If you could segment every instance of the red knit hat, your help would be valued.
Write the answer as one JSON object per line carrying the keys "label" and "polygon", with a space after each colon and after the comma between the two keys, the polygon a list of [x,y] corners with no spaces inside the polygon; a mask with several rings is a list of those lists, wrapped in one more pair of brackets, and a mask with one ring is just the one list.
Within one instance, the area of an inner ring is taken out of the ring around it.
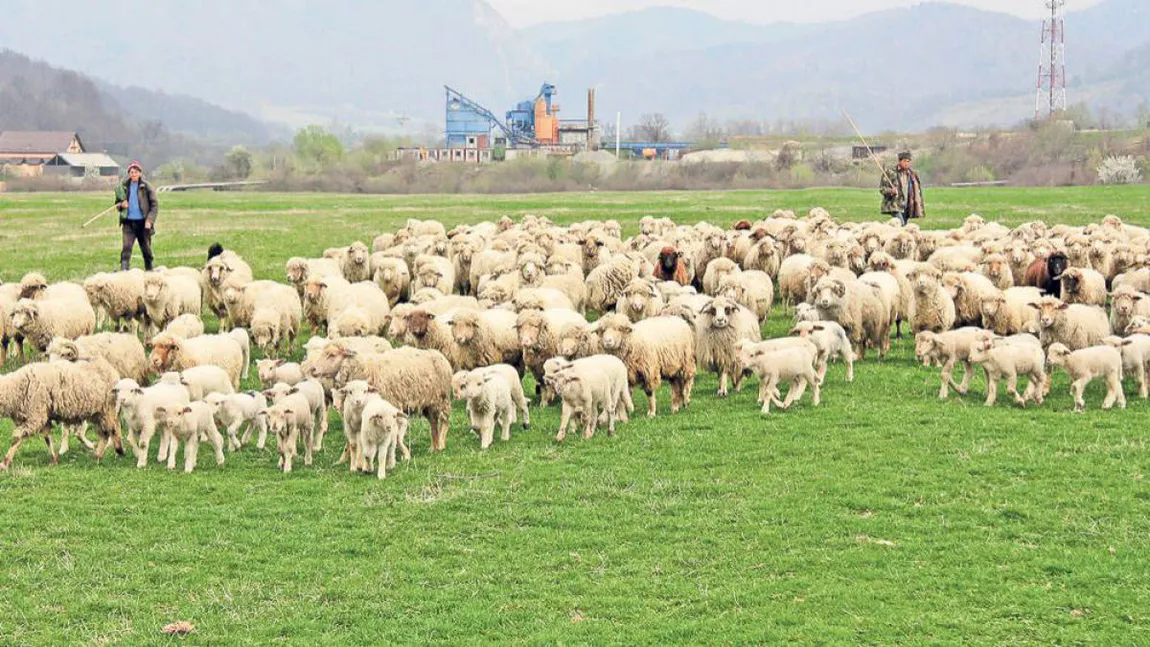
{"label": "red knit hat", "polygon": [[129,171],[133,168],[138,169],[142,173],[143,170],[140,162],[134,159],[129,165],[127,170]]}

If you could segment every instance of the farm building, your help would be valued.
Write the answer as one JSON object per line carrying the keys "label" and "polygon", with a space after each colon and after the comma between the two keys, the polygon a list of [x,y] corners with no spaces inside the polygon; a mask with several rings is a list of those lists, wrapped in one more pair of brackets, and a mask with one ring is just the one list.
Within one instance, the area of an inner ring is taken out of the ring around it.
{"label": "farm building", "polygon": [[46,164],[61,153],[77,154],[85,152],[82,142],[76,132],[56,131],[2,131],[0,135],[0,164],[6,175],[17,177],[34,177],[42,175]]}
{"label": "farm building", "polygon": [[104,153],[59,153],[44,164],[43,171],[44,175],[82,179],[86,177],[119,178],[120,165]]}

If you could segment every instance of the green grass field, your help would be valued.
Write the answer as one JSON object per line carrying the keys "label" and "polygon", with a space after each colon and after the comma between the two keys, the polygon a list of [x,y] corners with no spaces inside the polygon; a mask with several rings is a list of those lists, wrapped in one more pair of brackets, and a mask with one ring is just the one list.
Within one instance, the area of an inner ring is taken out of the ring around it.
{"label": "green grass field", "polygon": [[[853,385],[833,366],[818,409],[805,400],[788,411],[759,416],[754,385],[729,399],[716,399],[714,376],[700,376],[691,409],[670,417],[667,387],[660,394],[661,416],[624,424],[617,436],[554,443],[558,408],[533,413],[533,427],[481,453],[457,403],[446,453],[431,457],[426,422],[412,424],[413,458],[380,481],[333,466],[343,441],[337,416],[317,464],[283,475],[275,470],[275,452],[246,447],[217,468],[203,455],[195,474],[169,473],[155,462],[144,471],[110,453],[101,466],[81,446],[52,468],[42,442],[26,442],[11,473],[0,477],[0,645],[163,644],[162,625],[182,619],[197,625],[187,644],[415,644],[1071,643],[1134,644],[1150,642],[1150,450],[1146,438],[1150,406],[1132,395],[1126,411],[1100,412],[1101,386],[1091,386],[1086,415],[1073,415],[1065,375],[1057,375],[1051,399],[1042,408],[984,407],[981,372],[969,396],[937,401],[938,372],[915,365],[910,342],[900,341],[886,361],[861,363]],[[591,218],[618,218],[629,234],[647,213],[723,225],[783,208],[827,207],[838,219],[874,219],[877,191],[822,190],[781,193],[769,192],[395,197],[241,194],[165,194],[154,247],[161,263],[199,265],[213,240],[242,252],[261,278],[283,279],[283,261],[400,227],[409,216],[455,223],[535,213],[562,223]],[[0,280],[39,269],[55,281],[116,267],[120,237],[112,215],[83,231],[78,224],[111,202],[107,195],[0,195]],[[972,211],[1011,225],[1033,219],[1081,224],[1114,212],[1133,224],[1150,225],[1150,187],[1029,190],[929,190],[927,227],[953,226]],[[788,328],[790,312],[776,311],[766,329],[776,337]]]}

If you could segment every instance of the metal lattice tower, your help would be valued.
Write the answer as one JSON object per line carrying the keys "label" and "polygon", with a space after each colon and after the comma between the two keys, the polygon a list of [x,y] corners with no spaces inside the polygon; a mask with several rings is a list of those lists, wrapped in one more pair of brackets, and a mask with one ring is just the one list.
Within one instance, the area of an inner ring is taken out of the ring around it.
{"label": "metal lattice tower", "polygon": [[1059,111],[1064,111],[1067,107],[1065,51],[1065,8],[1066,0],[1045,0],[1045,6],[1050,10],[1050,17],[1043,20],[1040,54],[1038,68],[1035,119],[1052,116]]}

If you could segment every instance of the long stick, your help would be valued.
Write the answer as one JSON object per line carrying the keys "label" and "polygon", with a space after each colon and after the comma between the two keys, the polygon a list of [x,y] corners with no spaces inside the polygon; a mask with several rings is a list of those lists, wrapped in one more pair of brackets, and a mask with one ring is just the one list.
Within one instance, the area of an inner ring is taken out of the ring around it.
{"label": "long stick", "polygon": [[85,228],[93,222],[111,211],[116,208],[117,205],[114,205],[94,216],[82,224],[82,228]]}
{"label": "long stick", "polygon": [[894,181],[890,176],[888,171],[881,163],[878,159],[873,150],[849,114],[843,108],[842,113],[866,148],[871,158],[878,167],[885,178],[893,183]]}

